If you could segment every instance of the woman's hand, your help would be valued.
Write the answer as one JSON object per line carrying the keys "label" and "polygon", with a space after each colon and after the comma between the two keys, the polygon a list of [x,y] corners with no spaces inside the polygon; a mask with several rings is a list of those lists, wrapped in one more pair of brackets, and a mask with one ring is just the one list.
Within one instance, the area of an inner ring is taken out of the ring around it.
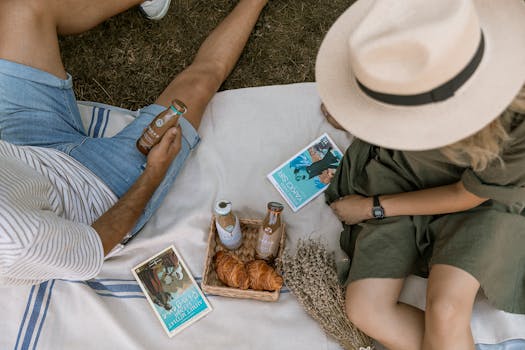
{"label": "woman's hand", "polygon": [[152,148],[147,157],[147,166],[145,171],[159,183],[162,181],[170,165],[180,151],[181,147],[181,141],[182,133],[180,126],[169,129],[164,135],[160,142]]}
{"label": "woman's hand", "polygon": [[355,195],[349,195],[341,198],[330,205],[336,216],[343,222],[348,225],[356,224],[369,219],[373,218],[372,213],[373,200],[370,198],[353,194]]}

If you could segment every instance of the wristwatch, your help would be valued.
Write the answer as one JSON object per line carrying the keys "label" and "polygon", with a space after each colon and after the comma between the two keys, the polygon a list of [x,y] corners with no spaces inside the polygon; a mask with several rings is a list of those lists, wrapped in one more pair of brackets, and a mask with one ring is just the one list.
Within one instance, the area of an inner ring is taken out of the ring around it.
{"label": "wristwatch", "polygon": [[384,209],[381,205],[379,200],[379,196],[378,195],[374,195],[376,196],[373,196],[373,201],[372,214],[373,218],[377,219],[381,219],[385,218],[385,214]]}

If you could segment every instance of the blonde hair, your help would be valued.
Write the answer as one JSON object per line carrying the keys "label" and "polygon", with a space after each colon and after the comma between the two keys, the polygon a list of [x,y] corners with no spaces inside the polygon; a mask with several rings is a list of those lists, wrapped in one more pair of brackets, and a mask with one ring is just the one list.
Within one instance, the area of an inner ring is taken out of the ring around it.
{"label": "blonde hair", "polygon": [[505,166],[501,157],[503,146],[511,139],[504,127],[502,121],[508,113],[525,113],[525,85],[524,85],[509,107],[495,120],[480,131],[472,136],[441,149],[441,151],[452,163],[463,166],[469,166],[475,171],[483,171],[492,161],[499,160],[501,165]]}

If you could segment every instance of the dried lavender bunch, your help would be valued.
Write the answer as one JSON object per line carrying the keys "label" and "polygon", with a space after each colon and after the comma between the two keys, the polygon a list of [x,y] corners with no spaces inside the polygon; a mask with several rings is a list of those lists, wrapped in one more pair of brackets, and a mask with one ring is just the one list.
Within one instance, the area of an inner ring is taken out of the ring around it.
{"label": "dried lavender bunch", "polygon": [[331,336],[346,350],[358,350],[362,348],[374,349],[372,340],[353,325],[346,316],[345,309],[344,289],[339,282],[333,253],[329,253],[322,243],[309,239],[299,241],[295,255],[290,255],[288,251],[282,258],[281,262],[285,283],[295,296],[308,314],[315,319],[326,333]]}

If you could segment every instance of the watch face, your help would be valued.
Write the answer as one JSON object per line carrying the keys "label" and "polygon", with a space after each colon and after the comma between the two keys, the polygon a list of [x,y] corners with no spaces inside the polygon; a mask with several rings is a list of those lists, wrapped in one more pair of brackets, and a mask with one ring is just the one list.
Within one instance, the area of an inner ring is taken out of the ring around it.
{"label": "watch face", "polygon": [[373,216],[376,218],[383,217],[383,210],[380,208],[373,208]]}

